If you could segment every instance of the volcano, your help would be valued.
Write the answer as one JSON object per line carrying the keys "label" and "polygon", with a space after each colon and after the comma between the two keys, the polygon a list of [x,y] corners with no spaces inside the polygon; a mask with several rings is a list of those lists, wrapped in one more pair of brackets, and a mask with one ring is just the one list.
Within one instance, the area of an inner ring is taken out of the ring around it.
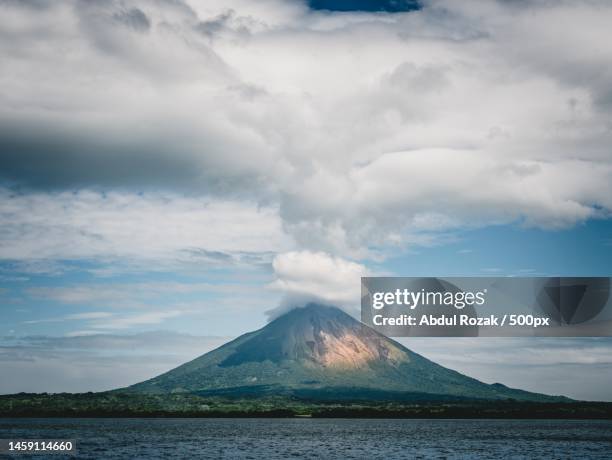
{"label": "volcano", "polygon": [[550,402],[568,400],[567,398],[550,396],[510,388],[498,383],[487,384],[437,364],[362,324],[338,308],[314,304],[294,309],[272,321],[263,328],[243,335],[212,351],[159,376],[127,388],[131,392],[153,394],[184,393],[217,396],[253,397],[277,395],[333,400],[364,399],[375,400],[506,400]]}

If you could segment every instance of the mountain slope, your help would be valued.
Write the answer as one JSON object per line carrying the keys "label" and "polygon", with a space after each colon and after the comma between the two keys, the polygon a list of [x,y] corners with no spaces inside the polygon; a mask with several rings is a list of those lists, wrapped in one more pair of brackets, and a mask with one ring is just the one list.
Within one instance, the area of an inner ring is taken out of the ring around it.
{"label": "mountain slope", "polygon": [[364,325],[337,308],[311,304],[303,308],[295,309],[276,319],[261,329],[244,335],[208,353],[157,377],[132,386],[127,390],[143,393],[174,393],[185,392],[202,394],[241,395],[289,394],[298,396],[339,398],[357,396],[387,399],[431,398],[512,399],[527,401],[554,401],[566,399],[511,389],[500,384],[489,385],[434,363]]}

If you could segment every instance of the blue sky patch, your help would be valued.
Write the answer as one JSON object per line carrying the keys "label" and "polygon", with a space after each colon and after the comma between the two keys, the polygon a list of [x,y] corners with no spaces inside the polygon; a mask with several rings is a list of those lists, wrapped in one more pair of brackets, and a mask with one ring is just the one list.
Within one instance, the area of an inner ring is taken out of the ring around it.
{"label": "blue sky patch", "polygon": [[382,12],[388,12],[392,13],[412,11],[421,9],[418,1],[410,0],[321,0],[309,0],[309,5],[312,9],[317,10],[342,11],[348,12],[353,11]]}

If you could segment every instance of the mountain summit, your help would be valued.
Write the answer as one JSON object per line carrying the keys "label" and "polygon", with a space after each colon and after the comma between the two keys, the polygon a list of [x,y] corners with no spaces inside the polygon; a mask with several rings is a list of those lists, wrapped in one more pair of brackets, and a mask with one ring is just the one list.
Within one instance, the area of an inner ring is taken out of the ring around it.
{"label": "mountain summit", "polygon": [[292,310],[277,318],[261,329],[244,335],[214,350],[159,376],[132,386],[127,390],[144,393],[196,393],[201,395],[250,396],[283,394],[300,397],[346,400],[356,398],[418,400],[481,399],[511,399],[527,401],[559,401],[567,398],[548,396],[509,388],[500,384],[487,384],[436,364],[359,322],[338,308],[309,303],[306,307]]}

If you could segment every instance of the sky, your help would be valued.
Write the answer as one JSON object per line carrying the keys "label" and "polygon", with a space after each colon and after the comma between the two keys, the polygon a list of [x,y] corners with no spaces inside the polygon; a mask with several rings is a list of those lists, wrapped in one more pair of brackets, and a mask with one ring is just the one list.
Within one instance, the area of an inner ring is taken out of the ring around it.
{"label": "sky", "polygon": [[[197,356],[242,333],[262,327],[276,312],[314,298],[358,314],[360,275],[424,276],[611,276],[612,254],[612,30],[612,4],[603,0],[549,2],[541,0],[382,2],[350,0],[223,0],[97,0],[0,0],[0,281],[0,359],[3,371],[0,392],[103,390],[136,383]],[[402,339],[403,344],[437,362],[483,380],[584,399],[612,400],[612,340],[606,339]]]}

